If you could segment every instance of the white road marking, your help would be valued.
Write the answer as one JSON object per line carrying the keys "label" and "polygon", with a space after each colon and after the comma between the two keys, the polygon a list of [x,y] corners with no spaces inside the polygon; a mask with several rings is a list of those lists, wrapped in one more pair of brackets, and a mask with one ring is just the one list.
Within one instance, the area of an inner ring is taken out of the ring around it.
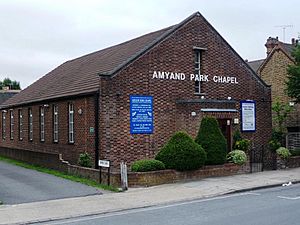
{"label": "white road marking", "polygon": [[279,198],[291,200],[296,200],[300,199],[300,196],[296,197],[292,197],[280,196],[276,196]]}

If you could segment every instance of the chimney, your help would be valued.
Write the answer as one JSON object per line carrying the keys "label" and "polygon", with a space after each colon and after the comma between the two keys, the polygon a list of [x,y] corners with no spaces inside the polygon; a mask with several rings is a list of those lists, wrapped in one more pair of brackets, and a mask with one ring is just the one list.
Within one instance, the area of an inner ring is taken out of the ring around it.
{"label": "chimney", "polygon": [[291,40],[291,44],[295,46],[296,43],[295,38],[292,38]]}
{"label": "chimney", "polygon": [[266,49],[267,47],[267,55],[271,52],[274,47],[278,45],[279,42],[278,37],[274,38],[273,37],[269,37],[267,40],[266,44],[265,45]]}

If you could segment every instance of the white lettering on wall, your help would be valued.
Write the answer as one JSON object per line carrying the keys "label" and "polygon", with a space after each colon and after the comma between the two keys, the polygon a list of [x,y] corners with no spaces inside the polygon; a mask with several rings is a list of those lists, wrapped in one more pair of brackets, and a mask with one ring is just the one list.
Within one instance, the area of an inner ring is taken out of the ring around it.
{"label": "white lettering on wall", "polygon": [[[186,77],[185,73],[174,72],[158,71],[153,71],[152,78],[153,79],[172,80],[182,80],[182,81],[186,79]],[[233,76],[213,76],[211,80],[216,83],[229,84],[238,84],[237,78]],[[190,74],[189,78],[190,78],[191,81],[210,82],[209,76],[211,75],[199,74]]]}

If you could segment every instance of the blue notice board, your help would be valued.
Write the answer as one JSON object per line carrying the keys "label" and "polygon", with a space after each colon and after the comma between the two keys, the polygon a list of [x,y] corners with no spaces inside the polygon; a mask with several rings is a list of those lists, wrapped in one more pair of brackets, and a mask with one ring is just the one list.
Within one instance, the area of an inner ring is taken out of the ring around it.
{"label": "blue notice board", "polygon": [[152,134],[153,132],[153,97],[151,96],[144,96],[130,95],[130,134]]}

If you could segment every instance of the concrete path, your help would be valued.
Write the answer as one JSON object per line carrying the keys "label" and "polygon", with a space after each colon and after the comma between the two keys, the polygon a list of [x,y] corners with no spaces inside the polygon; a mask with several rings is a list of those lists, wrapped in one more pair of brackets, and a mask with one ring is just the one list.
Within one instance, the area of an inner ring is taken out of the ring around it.
{"label": "concrete path", "polygon": [[178,183],[158,186],[147,188],[134,188],[130,189],[126,192],[120,193],[112,193],[101,195],[47,201],[14,205],[6,205],[0,206],[0,224],[6,224],[23,223],[47,221],[62,218],[70,218],[85,215],[89,215],[120,211],[128,209],[145,207],[183,201],[209,197],[240,191],[244,191],[263,187],[281,185],[288,182],[300,182],[300,168],[277,171],[269,171],[251,174],[245,174],[225,177],[209,178],[198,181],[185,183]]}
{"label": "concrete path", "polygon": [[79,183],[64,179],[51,175],[43,173],[17,166],[1,161],[0,162],[0,200],[5,204],[16,204],[40,201],[50,200],[74,197],[93,195],[101,194],[100,189],[93,188]]}

